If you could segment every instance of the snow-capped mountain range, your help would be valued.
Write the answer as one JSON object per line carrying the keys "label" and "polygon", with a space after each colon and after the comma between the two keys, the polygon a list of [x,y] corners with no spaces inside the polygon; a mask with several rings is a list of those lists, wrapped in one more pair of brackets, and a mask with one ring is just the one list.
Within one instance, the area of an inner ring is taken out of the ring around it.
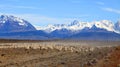
{"label": "snow-capped mountain range", "polygon": [[33,26],[27,21],[23,19],[16,17],[9,15],[11,16],[5,15],[1,15],[0,18],[0,32],[16,32],[25,31],[29,31],[36,30],[34,26]]}
{"label": "snow-capped mountain range", "polygon": [[114,23],[108,20],[97,21],[91,22],[80,22],[76,20],[69,24],[59,24],[49,25],[45,27],[35,26],[34,26],[27,21],[23,19],[16,17],[9,15],[11,16],[5,15],[1,15],[0,18],[0,39],[19,39],[40,40],[57,39],[72,39],[89,40],[120,40],[120,21],[118,21],[118,22],[114,24]]}
{"label": "snow-capped mountain range", "polygon": [[0,23],[4,24],[5,23],[7,22],[5,21],[11,21],[18,22],[18,24],[23,26],[27,26],[27,24],[25,23],[23,19],[16,17],[12,16],[2,15],[0,17]]}
{"label": "snow-capped mountain range", "polygon": [[72,32],[76,32],[82,30],[86,28],[90,29],[94,26],[98,27],[96,28],[104,29],[108,31],[119,33],[120,33],[120,21],[118,21],[118,22],[114,24],[114,23],[108,20],[97,21],[91,22],[80,22],[76,20],[75,19],[72,23],[68,24],[61,24],[49,25],[45,27],[41,27],[37,26],[36,29],[38,30],[42,30],[48,33],[50,33],[56,30],[66,29],[72,31]]}

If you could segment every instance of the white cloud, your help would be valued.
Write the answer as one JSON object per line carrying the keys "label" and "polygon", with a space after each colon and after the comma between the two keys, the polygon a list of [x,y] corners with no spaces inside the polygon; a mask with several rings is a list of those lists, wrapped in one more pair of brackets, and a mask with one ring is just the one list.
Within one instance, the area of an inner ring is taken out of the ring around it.
{"label": "white cloud", "polygon": [[6,0],[9,1],[20,1],[18,0]]}
{"label": "white cloud", "polygon": [[100,2],[96,2],[96,4],[101,5],[106,5],[104,4],[106,3],[102,2],[98,1]]}
{"label": "white cloud", "polygon": [[29,6],[22,6],[10,5],[0,5],[0,8],[7,9],[41,9],[41,8]]}
{"label": "white cloud", "polygon": [[75,3],[80,3],[80,0],[68,0],[68,2],[74,3],[77,4]]}
{"label": "white cloud", "polygon": [[9,2],[7,3],[12,2],[18,3],[17,2],[19,3],[21,0],[0,0],[2,2]]}
{"label": "white cloud", "polygon": [[120,14],[120,10],[112,8],[101,8],[106,11],[115,13]]}

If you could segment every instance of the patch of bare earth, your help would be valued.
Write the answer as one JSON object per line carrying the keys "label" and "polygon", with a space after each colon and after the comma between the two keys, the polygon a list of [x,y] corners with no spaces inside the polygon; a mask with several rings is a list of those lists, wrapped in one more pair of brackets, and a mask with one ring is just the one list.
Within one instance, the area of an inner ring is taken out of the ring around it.
{"label": "patch of bare earth", "polygon": [[[74,52],[62,50],[61,51],[56,49],[34,49],[30,48],[32,49],[18,48],[4,48],[6,49],[2,48],[4,49],[0,49],[0,67],[82,67],[86,64],[90,66],[92,66],[92,64],[96,63],[99,58],[101,58],[109,52],[111,51],[110,49],[106,48],[97,48],[93,51],[82,51],[84,52],[80,51],[81,52],[77,51],[74,51]],[[91,61],[93,62],[89,64],[89,61]]]}
{"label": "patch of bare earth", "polygon": [[97,63],[94,67],[120,67],[120,46],[116,47],[113,48],[115,49],[111,52]]}
{"label": "patch of bare earth", "polygon": [[[116,45],[120,42],[113,42],[111,43],[107,42],[89,42],[83,41],[81,42],[77,41],[79,42],[59,41],[57,42],[44,42],[26,43],[0,43],[0,67],[119,67],[120,57],[120,47],[113,47],[108,45],[111,44],[116,44]],[[100,43],[104,46],[99,46]],[[103,44],[106,44],[105,47]],[[95,45],[99,45],[97,46],[93,46]]]}

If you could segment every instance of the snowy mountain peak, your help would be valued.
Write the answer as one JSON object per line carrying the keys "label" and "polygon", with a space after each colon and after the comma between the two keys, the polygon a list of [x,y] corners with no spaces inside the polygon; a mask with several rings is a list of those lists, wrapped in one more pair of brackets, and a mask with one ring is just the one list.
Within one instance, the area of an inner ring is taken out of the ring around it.
{"label": "snowy mountain peak", "polygon": [[115,23],[114,27],[116,31],[120,33],[120,21],[117,21],[117,23]]}
{"label": "snowy mountain peak", "polygon": [[5,23],[7,21],[8,17],[7,15],[1,15],[0,18],[0,23]]}
{"label": "snowy mountain peak", "polygon": [[29,22],[25,20],[18,17],[16,17],[11,15],[7,16],[9,15],[1,15],[0,18],[0,31],[8,32],[9,31],[13,32],[14,31],[23,31],[36,30]]}
{"label": "snowy mountain peak", "polygon": [[105,20],[101,20],[103,21],[97,21],[92,24],[96,26],[96,27],[105,29],[109,31],[116,31],[114,29],[114,25],[111,21]]}
{"label": "snowy mountain peak", "polygon": [[46,32],[50,33],[56,30],[65,29],[70,30],[74,32],[75,30],[75,32],[78,31],[82,30],[86,28],[90,28],[89,29],[93,28],[94,25],[96,28],[104,29],[108,31],[119,33],[120,31],[120,22],[118,22],[115,24],[114,25],[111,21],[107,20],[96,21],[90,22],[80,22],[76,20],[75,19],[72,23],[68,24],[59,24],[49,25],[46,27],[42,27],[39,29],[37,30],[42,30]]}
{"label": "snowy mountain peak", "polygon": [[6,23],[8,21],[16,22],[20,25],[24,26],[28,26],[27,25],[24,21],[23,19],[16,17],[15,17],[11,15],[7,16],[9,15],[1,15],[0,18],[0,23]]}
{"label": "snowy mountain peak", "polygon": [[117,23],[120,28],[120,20],[118,21],[117,22]]}
{"label": "snowy mountain peak", "polygon": [[71,25],[75,25],[79,24],[79,21],[78,20],[74,20],[73,23],[72,21],[70,25],[73,26]]}

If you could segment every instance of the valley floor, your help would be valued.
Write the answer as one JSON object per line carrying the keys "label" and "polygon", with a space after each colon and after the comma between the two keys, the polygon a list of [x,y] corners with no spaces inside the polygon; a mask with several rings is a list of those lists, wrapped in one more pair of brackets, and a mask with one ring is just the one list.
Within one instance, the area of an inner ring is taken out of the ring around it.
{"label": "valley floor", "polygon": [[5,41],[0,43],[0,67],[119,67],[120,65],[120,46],[119,48],[120,42],[116,41],[117,42],[103,41],[62,41],[56,40],[58,41],[43,41],[31,42],[33,41],[27,42],[29,41],[25,42],[21,41],[20,42],[16,41],[15,42],[13,41],[9,43]]}

